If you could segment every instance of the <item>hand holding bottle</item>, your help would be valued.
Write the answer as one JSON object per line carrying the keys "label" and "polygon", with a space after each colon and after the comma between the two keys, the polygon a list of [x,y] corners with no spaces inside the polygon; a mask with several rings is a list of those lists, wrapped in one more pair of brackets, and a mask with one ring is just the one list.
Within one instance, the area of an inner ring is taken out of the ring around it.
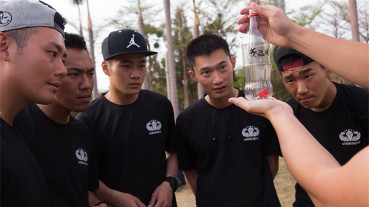
{"label": "hand holding bottle", "polygon": [[292,41],[291,37],[294,37],[299,31],[302,27],[292,22],[282,10],[277,7],[269,5],[258,5],[253,2],[250,7],[246,7],[239,12],[244,16],[239,19],[237,23],[241,25],[238,30],[243,33],[247,33],[249,29],[249,21],[250,23],[248,16],[250,8],[256,13],[260,15],[260,18],[258,22],[258,28],[263,37],[270,43],[283,47],[291,47],[291,41]]}

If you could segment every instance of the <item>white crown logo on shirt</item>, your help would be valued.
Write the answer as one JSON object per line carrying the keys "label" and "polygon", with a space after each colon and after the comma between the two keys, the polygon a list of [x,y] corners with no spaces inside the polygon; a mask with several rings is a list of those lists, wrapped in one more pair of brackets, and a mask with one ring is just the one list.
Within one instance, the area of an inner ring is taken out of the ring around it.
{"label": "white crown logo on shirt", "polygon": [[255,137],[259,135],[259,129],[257,127],[253,126],[249,126],[245,127],[242,131],[242,135],[245,137]]}
{"label": "white crown logo on shirt", "polygon": [[360,140],[361,136],[360,132],[352,130],[353,129],[346,129],[346,130],[340,133],[339,137],[341,141],[348,142],[355,142],[359,140]]}
{"label": "white crown logo on shirt", "polygon": [[149,121],[146,125],[147,130],[149,131],[149,135],[158,134],[162,132],[160,131],[162,127],[162,125],[160,121],[156,120],[153,120]]}
{"label": "white crown logo on shirt", "polygon": [[246,127],[242,130],[242,134],[244,138],[243,141],[252,141],[259,140],[258,135],[259,137],[260,132],[258,128],[254,126],[250,126],[252,125]]}

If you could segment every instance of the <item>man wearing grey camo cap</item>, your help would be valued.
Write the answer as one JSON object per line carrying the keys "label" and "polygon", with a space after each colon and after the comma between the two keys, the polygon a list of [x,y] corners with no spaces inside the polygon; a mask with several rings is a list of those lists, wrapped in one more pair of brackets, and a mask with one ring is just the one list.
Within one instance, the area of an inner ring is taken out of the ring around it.
{"label": "man wearing grey camo cap", "polygon": [[65,19],[51,7],[42,2],[22,0],[11,0],[9,1],[0,1],[0,113],[1,173],[1,206],[11,207],[26,206],[51,206],[43,173],[28,146],[13,125],[14,116],[26,106],[31,103],[50,104],[60,84],[60,79],[67,74],[63,63],[66,53],[64,42],[64,31]]}

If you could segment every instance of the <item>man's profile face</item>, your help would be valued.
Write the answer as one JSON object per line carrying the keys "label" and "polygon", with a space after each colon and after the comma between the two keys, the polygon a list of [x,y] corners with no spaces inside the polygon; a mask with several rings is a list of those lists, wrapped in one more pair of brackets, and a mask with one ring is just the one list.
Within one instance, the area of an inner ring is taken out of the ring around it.
{"label": "man's profile face", "polygon": [[44,27],[37,27],[35,32],[30,35],[25,45],[21,50],[21,52],[17,51],[17,47],[14,40],[10,42],[9,49],[9,54],[14,64],[11,66],[15,69],[12,71],[14,79],[13,83],[18,90],[19,94],[24,97],[30,102],[45,104],[49,104],[54,100],[54,96],[58,89],[61,83],[61,79],[66,73],[66,69],[63,63],[66,55],[66,51],[63,37],[57,30]]}

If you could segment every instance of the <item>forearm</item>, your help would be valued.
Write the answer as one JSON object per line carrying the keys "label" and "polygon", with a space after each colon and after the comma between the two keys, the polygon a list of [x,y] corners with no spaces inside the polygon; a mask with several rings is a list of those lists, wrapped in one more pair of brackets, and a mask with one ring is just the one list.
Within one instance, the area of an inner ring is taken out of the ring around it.
{"label": "forearm", "polygon": [[271,173],[273,180],[277,174],[279,167],[279,156],[277,155],[268,155],[270,156],[266,156]]}
{"label": "forearm", "polygon": [[175,177],[175,178],[177,177],[179,173],[178,164],[178,157],[176,152],[172,152],[174,153],[167,153],[167,167],[166,176]]}
{"label": "forearm", "polygon": [[281,112],[267,114],[270,120],[277,133],[281,147],[282,153],[288,168],[297,181],[307,190],[313,189],[318,185],[322,185],[318,181],[322,175],[329,171],[340,167],[339,163],[334,158],[327,150],[320,145],[320,144],[306,129],[297,119],[292,113],[287,113],[283,111],[279,111]]}
{"label": "forearm", "polygon": [[196,169],[191,169],[193,170],[184,170],[183,172],[186,182],[186,183],[190,188],[194,195],[196,195],[197,178],[197,173]]}
{"label": "forearm", "polygon": [[367,44],[350,41],[336,38],[320,33],[311,30],[300,26],[295,26],[297,32],[292,36],[290,38],[290,48],[291,47],[303,53],[334,72],[350,81],[355,83],[365,88],[369,89],[369,69],[369,45]]}

